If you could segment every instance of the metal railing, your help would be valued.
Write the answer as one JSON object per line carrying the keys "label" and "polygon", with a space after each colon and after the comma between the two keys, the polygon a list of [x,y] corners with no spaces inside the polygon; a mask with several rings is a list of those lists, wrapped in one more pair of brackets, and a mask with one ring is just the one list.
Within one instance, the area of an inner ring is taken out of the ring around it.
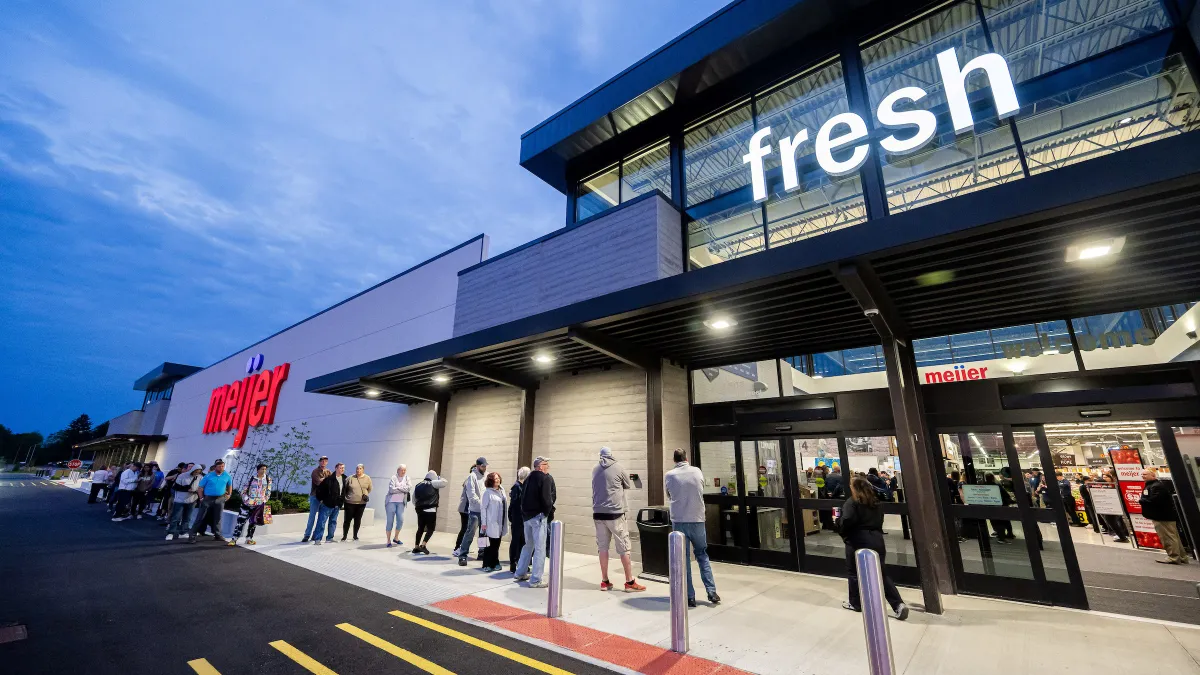
{"label": "metal railing", "polygon": [[563,574],[564,552],[563,525],[561,521],[555,520],[550,523],[550,564],[548,585],[549,589],[549,595],[547,603],[547,617],[552,618],[560,618],[562,613]]}
{"label": "metal railing", "polygon": [[687,574],[686,537],[682,532],[674,531],[668,534],[670,615],[671,631],[671,650],[684,655],[689,649],[689,637],[687,591]]}
{"label": "metal railing", "polygon": [[887,620],[881,562],[878,553],[869,549],[859,549],[855,555],[858,575],[861,609],[863,615],[869,670],[872,675],[893,675],[897,672],[891,644],[890,631]]}

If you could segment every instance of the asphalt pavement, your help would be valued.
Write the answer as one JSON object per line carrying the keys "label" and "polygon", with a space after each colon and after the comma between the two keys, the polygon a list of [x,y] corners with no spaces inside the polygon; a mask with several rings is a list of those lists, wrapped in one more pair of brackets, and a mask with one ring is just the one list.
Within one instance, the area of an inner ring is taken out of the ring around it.
{"label": "asphalt pavement", "polygon": [[229,675],[244,673],[286,674],[473,673],[605,673],[609,670],[347,584],[239,547],[229,547],[204,536],[197,544],[164,540],[165,530],[151,519],[112,523],[103,504],[87,504],[85,494],[41,480],[0,475],[0,642],[0,673],[7,675],[63,674],[114,675],[193,673]]}

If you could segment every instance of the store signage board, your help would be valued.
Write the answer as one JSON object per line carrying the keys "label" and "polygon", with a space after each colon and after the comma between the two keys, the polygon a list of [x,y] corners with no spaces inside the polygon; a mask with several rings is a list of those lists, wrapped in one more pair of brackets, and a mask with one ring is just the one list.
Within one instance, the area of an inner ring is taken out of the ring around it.
{"label": "store signage board", "polygon": [[[282,385],[287,380],[291,363],[285,363],[272,369],[249,373],[248,377],[216,388],[212,391],[202,433],[207,434],[234,431],[235,435],[231,448],[239,448],[243,446],[249,429],[264,424],[273,424]],[[262,367],[262,358],[254,357],[247,364],[247,371],[255,370]]]}
{"label": "store signage board", "polygon": [[965,504],[970,505],[999,506],[1003,506],[999,485],[982,485],[962,484],[962,495]]}
{"label": "store signage board", "polygon": [[[938,68],[955,133],[960,134],[972,129],[974,122],[967,90],[967,79],[977,71],[986,75],[999,120],[1017,114],[1020,108],[1007,62],[999,53],[985,53],[961,65],[953,47],[937,54]],[[875,111],[877,125],[895,132],[879,141],[880,148],[892,155],[902,156],[916,152],[933,140],[937,131],[937,117],[932,111],[921,108],[896,109],[901,102],[917,103],[929,94],[923,88],[912,86],[901,88],[885,96]],[[822,124],[815,136],[815,154],[819,167],[834,178],[859,171],[870,153],[869,134],[866,122],[858,113],[846,112],[835,115]],[[768,125],[751,136],[743,163],[750,165],[754,201],[759,202],[768,199],[764,159],[775,152],[770,142],[772,131]],[[809,129],[800,129],[795,135],[780,138],[778,145],[784,188],[788,192],[801,188],[796,161],[797,150],[809,140]],[[835,151],[846,158],[834,158]]]}
{"label": "store signage board", "polygon": [[1143,516],[1139,500],[1146,486],[1141,476],[1143,467],[1139,451],[1128,446],[1123,447],[1109,450],[1109,454],[1115,469],[1123,501],[1134,531],[1135,539],[1139,547],[1150,548],[1163,548],[1151,521]]}
{"label": "store signage board", "polygon": [[1097,485],[1093,483],[1089,488],[1094,510],[1097,514],[1106,515],[1124,516],[1125,514],[1121,504],[1121,494],[1117,487]]}
{"label": "store signage board", "polygon": [[[1096,336],[1085,333],[1077,333],[1078,349],[1082,352],[1113,349],[1152,346],[1158,338],[1150,328],[1142,328],[1135,331],[1109,331]],[[1045,354],[1070,354],[1076,349],[1069,336],[1060,336],[1052,340],[1050,335],[1041,332],[1036,340],[1001,344],[1006,359],[1014,359],[1024,357],[1036,357]]]}

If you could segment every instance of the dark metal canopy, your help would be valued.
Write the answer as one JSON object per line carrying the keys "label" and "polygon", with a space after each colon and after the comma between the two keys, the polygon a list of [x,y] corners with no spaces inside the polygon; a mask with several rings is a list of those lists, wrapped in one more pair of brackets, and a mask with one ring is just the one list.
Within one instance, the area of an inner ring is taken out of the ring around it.
{"label": "dark metal canopy", "polygon": [[99,451],[121,446],[133,444],[143,444],[164,441],[168,438],[166,435],[147,435],[130,434],[126,435],[112,435],[90,441],[72,446],[75,450],[92,450]]}
{"label": "dark metal canopy", "polygon": [[[643,360],[629,353],[665,358],[697,368],[879,344],[879,317],[866,318],[864,308],[880,309],[903,338],[911,339],[1194,301],[1200,293],[1200,135],[1194,132],[822,235],[796,243],[609,294],[308,380],[306,391],[361,397],[369,387],[360,380],[394,386],[391,392],[376,386],[380,400],[409,403],[424,400],[444,400],[451,391],[504,383],[525,388],[543,376]],[[1066,247],[1082,241],[1124,235],[1124,248],[1110,264],[1066,262]],[[847,267],[869,272],[871,305],[862,300],[863,290],[848,281]],[[720,314],[737,320],[729,332],[714,332],[703,322]],[[540,364],[532,358],[540,352],[554,355],[553,364]]]}
{"label": "dark metal canopy", "polygon": [[203,368],[169,362],[164,362],[141,377],[134,384],[133,389],[140,391],[156,391],[164,388],[203,369]]}

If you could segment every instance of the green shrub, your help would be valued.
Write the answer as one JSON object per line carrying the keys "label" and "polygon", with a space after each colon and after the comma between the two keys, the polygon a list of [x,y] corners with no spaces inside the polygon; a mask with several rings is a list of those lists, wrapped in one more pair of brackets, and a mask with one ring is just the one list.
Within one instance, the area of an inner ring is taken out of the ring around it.
{"label": "green shrub", "polygon": [[227,500],[224,506],[224,510],[229,511],[237,512],[240,510],[241,502],[241,496],[239,491],[235,490]]}
{"label": "green shrub", "polygon": [[283,501],[276,499],[268,499],[268,505],[273,513],[282,513],[284,509]]}

